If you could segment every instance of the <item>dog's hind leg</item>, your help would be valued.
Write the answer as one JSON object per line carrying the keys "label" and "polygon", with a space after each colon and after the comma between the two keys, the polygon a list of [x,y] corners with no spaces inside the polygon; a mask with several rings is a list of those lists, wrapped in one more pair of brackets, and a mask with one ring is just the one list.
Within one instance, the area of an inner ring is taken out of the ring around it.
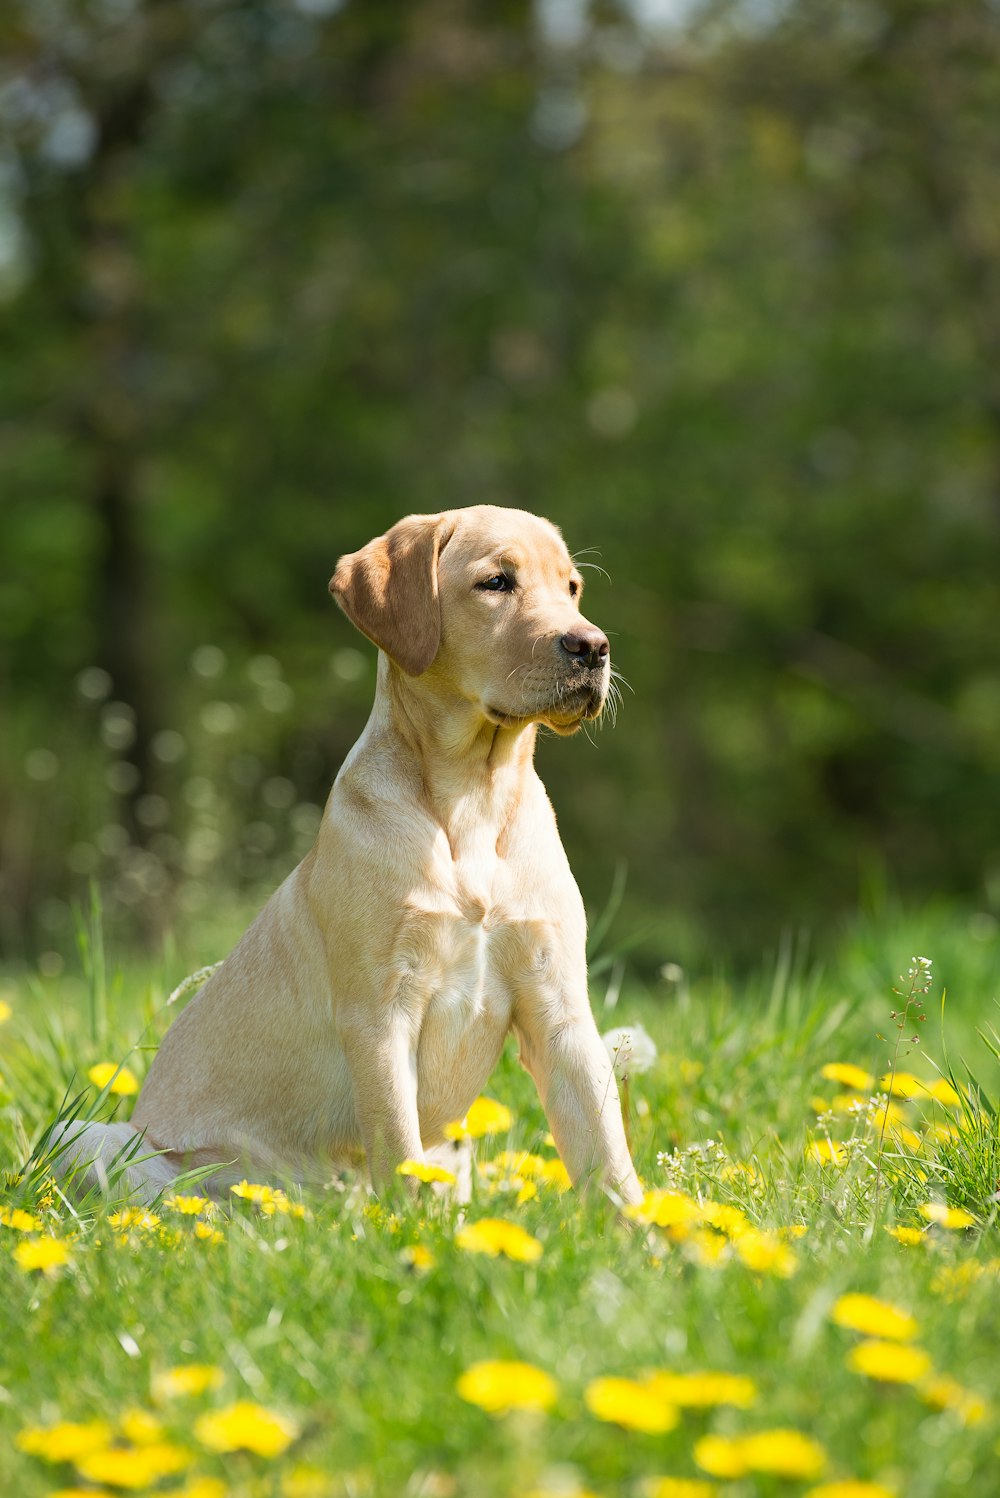
{"label": "dog's hind leg", "polygon": [[95,1188],[127,1197],[135,1203],[148,1206],[176,1179],[177,1168],[154,1150],[129,1123],[105,1123],[72,1120],[54,1126],[45,1143],[50,1165],[55,1175],[69,1181],[72,1191],[84,1192]]}

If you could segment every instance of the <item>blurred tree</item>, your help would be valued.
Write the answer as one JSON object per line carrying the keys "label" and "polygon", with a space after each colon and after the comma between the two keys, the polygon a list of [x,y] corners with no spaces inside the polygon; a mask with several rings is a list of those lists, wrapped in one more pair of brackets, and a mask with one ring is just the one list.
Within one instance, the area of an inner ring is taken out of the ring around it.
{"label": "blurred tree", "polygon": [[168,887],[269,879],[293,849],[262,789],[281,781],[312,806],[359,728],[371,684],[325,594],[334,559],[405,513],[484,501],[527,506],[562,523],[572,546],[598,547],[617,588],[594,576],[592,603],[637,694],[593,761],[585,743],[543,751],[544,765],[588,899],[599,904],[618,858],[630,864],[631,926],[649,925],[648,951],[672,956],[724,929],[726,947],[753,946],[788,923],[820,924],[884,868],[905,888],[959,887],[1000,905],[1000,820],[993,791],[1000,753],[1000,675],[994,646],[1000,510],[1000,145],[1000,21],[987,0],[691,4],[657,32],[637,21],[653,9],[555,0],[479,7],[457,0],[341,5],[335,0],[12,0],[0,20],[0,286],[8,327],[0,373],[5,741],[0,751],[0,833],[8,946],[56,942],[66,909],[53,903],[91,870],[155,925]]}

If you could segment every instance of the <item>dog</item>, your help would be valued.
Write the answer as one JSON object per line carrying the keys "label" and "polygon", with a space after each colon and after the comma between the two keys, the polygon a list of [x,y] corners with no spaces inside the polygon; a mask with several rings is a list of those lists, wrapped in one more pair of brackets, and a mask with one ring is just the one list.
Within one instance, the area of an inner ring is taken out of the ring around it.
{"label": "dog", "polygon": [[65,1124],[58,1157],[63,1168],[88,1163],[87,1181],[99,1181],[123,1150],[133,1153],[124,1181],[137,1198],[151,1203],[183,1170],[211,1166],[207,1188],[220,1195],[247,1174],[321,1184],[337,1165],[366,1160],[373,1188],[385,1189],[403,1161],[423,1160],[481,1092],[512,1029],[569,1175],[578,1188],[596,1180],[619,1205],[643,1198],[624,1132],[614,1073],[588,1003],[584,910],[533,755],[539,726],[568,737],[602,712],[610,685],[609,640],[579,611],[583,582],[555,525],[525,511],[481,505],[407,518],[338,563],[329,590],[350,621],[379,648],[377,684],[371,718],[337,775],[313,849],[275,892],[239,943],[167,1030],[128,1124]]}

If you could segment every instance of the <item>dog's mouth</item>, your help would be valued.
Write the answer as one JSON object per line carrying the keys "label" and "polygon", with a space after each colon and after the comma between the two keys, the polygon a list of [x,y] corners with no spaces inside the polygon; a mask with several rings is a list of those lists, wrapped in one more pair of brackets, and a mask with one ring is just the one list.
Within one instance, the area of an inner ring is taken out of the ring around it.
{"label": "dog's mouth", "polygon": [[600,716],[607,698],[607,682],[602,676],[602,680],[560,685],[553,699],[518,713],[504,711],[486,704],[486,716],[498,726],[513,728],[522,727],[532,722],[540,722],[558,734],[567,735],[575,733],[585,721],[590,721]]}

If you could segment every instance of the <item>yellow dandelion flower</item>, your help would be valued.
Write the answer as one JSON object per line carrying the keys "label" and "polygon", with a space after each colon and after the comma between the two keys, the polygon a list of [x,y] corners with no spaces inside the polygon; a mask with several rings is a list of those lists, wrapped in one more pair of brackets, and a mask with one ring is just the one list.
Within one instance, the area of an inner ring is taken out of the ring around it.
{"label": "yellow dandelion flower", "polygon": [[883,1106],[875,1109],[868,1117],[868,1126],[874,1132],[881,1133],[883,1129],[896,1124],[906,1124],[908,1116],[904,1108],[897,1103],[890,1100]]}
{"label": "yellow dandelion flower", "polygon": [[959,1230],[975,1226],[977,1219],[971,1214],[963,1209],[957,1208],[951,1208],[942,1203],[936,1202],[927,1202],[920,1206],[919,1211],[929,1222],[946,1229],[953,1230]]}
{"label": "yellow dandelion flower", "polygon": [[846,1362],[850,1369],[874,1380],[887,1383],[914,1384],[919,1382],[931,1372],[932,1365],[930,1355],[921,1348],[880,1340],[869,1340],[860,1343],[849,1352]]}
{"label": "yellow dandelion flower", "polygon": [[693,1230],[684,1228],[670,1230],[673,1236],[684,1234],[685,1255],[692,1261],[704,1267],[711,1268],[717,1267],[722,1261],[730,1257],[729,1241],[717,1232],[707,1229],[697,1228]]}
{"label": "yellow dandelion flower", "polygon": [[930,1288],[933,1293],[941,1295],[950,1302],[958,1301],[966,1296],[973,1285],[977,1283],[987,1272],[985,1266],[973,1260],[957,1265],[946,1265],[939,1269],[930,1282]]}
{"label": "yellow dandelion flower", "polygon": [[223,1370],[216,1365],[196,1364],[178,1365],[153,1374],[152,1381],[152,1394],[155,1401],[160,1403],[173,1398],[195,1396],[221,1387],[224,1381]]}
{"label": "yellow dandelion flower", "polygon": [[146,1445],[161,1441],[164,1435],[164,1429],[161,1421],[150,1412],[137,1407],[125,1411],[119,1419],[119,1428],[123,1436],[135,1446]]}
{"label": "yellow dandelion flower", "polygon": [[826,1464],[826,1452],[818,1442],[796,1430],[779,1428],[756,1433],[743,1437],[743,1456],[749,1470],[791,1478],[811,1479],[820,1475]]}
{"label": "yellow dandelion flower", "polygon": [[823,1484],[809,1489],[802,1498],[896,1498],[895,1492],[880,1483],[854,1479],[847,1479]]}
{"label": "yellow dandelion flower", "polygon": [[286,1212],[288,1207],[288,1199],[282,1189],[263,1184],[251,1183],[245,1179],[229,1188],[231,1193],[259,1208],[263,1216],[273,1216],[277,1212]]}
{"label": "yellow dandelion flower", "polygon": [[639,1223],[667,1228],[700,1222],[702,1218],[702,1210],[699,1204],[684,1193],[660,1189],[645,1192],[642,1203],[626,1205],[623,1214]]}
{"label": "yellow dandelion flower", "polygon": [[601,1377],[589,1383],[584,1392],[584,1401],[589,1411],[602,1421],[616,1424],[625,1429],[651,1434],[660,1434],[675,1428],[679,1418],[677,1410],[649,1383],[618,1377]]}
{"label": "yellow dandelion flower", "polygon": [[850,1089],[858,1091],[869,1091],[872,1086],[873,1078],[865,1069],[851,1063],[834,1063],[826,1063],[821,1069],[821,1074],[823,1078]]}
{"label": "yellow dandelion flower", "polygon": [[221,1244],[224,1240],[224,1235],[222,1231],[214,1227],[208,1222],[200,1220],[195,1222],[193,1232],[196,1239],[212,1244]]}
{"label": "yellow dandelion flower", "polygon": [[903,1071],[897,1071],[894,1076],[890,1073],[886,1073],[879,1078],[878,1085],[881,1090],[890,1094],[890,1096],[910,1100],[926,1092],[926,1084],[913,1074]]}
{"label": "yellow dandelion flower", "polygon": [[128,1096],[136,1094],[139,1090],[139,1083],[135,1075],[128,1067],[111,1062],[103,1062],[89,1068],[88,1077],[92,1084],[102,1090],[110,1085],[110,1091],[113,1095]]}
{"label": "yellow dandelion flower", "polygon": [[221,1479],[203,1476],[193,1476],[179,1488],[171,1489],[169,1498],[226,1498],[232,1491],[229,1485]]}
{"label": "yellow dandelion flower", "polygon": [[894,1123],[889,1125],[888,1130],[889,1135],[894,1142],[912,1153],[919,1151],[923,1143],[922,1136],[904,1123]]}
{"label": "yellow dandelion flower", "polygon": [[123,1209],[108,1216],[108,1224],[119,1233],[126,1233],[136,1229],[143,1230],[150,1230],[159,1226],[160,1218],[155,1214],[143,1208],[133,1207]]}
{"label": "yellow dandelion flower", "polygon": [[175,1194],[165,1198],[164,1205],[170,1209],[184,1215],[197,1215],[214,1209],[214,1203],[208,1198],[195,1195]]}
{"label": "yellow dandelion flower", "polygon": [[25,1239],[14,1248],[13,1259],[24,1272],[40,1271],[48,1275],[54,1275],[62,1267],[68,1264],[71,1259],[70,1249],[66,1243],[55,1238]]}
{"label": "yellow dandelion flower", "polygon": [[44,1224],[40,1218],[20,1208],[14,1208],[0,1207],[0,1224],[24,1233],[40,1231]]}
{"label": "yellow dandelion flower", "polygon": [[854,1293],[841,1296],[835,1303],[831,1311],[831,1318],[837,1325],[860,1332],[869,1337],[901,1341],[911,1341],[918,1333],[918,1324],[912,1315],[889,1303],[867,1295]]}
{"label": "yellow dandelion flower", "polygon": [[839,1142],[825,1138],[808,1142],[805,1151],[805,1159],[823,1165],[833,1164],[839,1166],[846,1164],[848,1156],[845,1146]]}
{"label": "yellow dandelion flower", "polygon": [[400,1257],[402,1262],[419,1273],[427,1273],[436,1265],[436,1258],[432,1251],[424,1245],[419,1243],[405,1247],[401,1252]]}
{"label": "yellow dandelion flower", "polygon": [[749,1470],[744,1453],[744,1439],[740,1437],[730,1437],[722,1435],[706,1435],[697,1441],[693,1449],[694,1462],[712,1476],[725,1479],[743,1477]]}
{"label": "yellow dandelion flower", "polygon": [[23,1430],[15,1437],[15,1444],[21,1451],[55,1464],[75,1461],[79,1457],[106,1448],[112,1442],[113,1432],[109,1423],[102,1419],[86,1422],[60,1422],[47,1427],[30,1427]]}
{"label": "yellow dandelion flower", "polygon": [[558,1386],[550,1375],[533,1365],[521,1361],[485,1360],[471,1365],[456,1382],[456,1391],[463,1400],[476,1405],[491,1414],[504,1414],[512,1410],[528,1410],[544,1412],[552,1407],[558,1395]]}
{"label": "yellow dandelion flower", "polygon": [[989,1409],[987,1402],[983,1397],[964,1387],[949,1376],[938,1376],[931,1379],[920,1388],[920,1398],[933,1408],[954,1413],[964,1426],[977,1425],[985,1419]]}
{"label": "yellow dandelion flower", "polygon": [[701,1221],[730,1237],[735,1237],[751,1228],[751,1224],[745,1213],[735,1206],[709,1201],[701,1204]]}
{"label": "yellow dandelion flower", "polygon": [[401,1176],[414,1179],[425,1183],[436,1182],[455,1186],[457,1178],[454,1173],[434,1165],[411,1159],[403,1162],[396,1167],[396,1173]]}
{"label": "yellow dandelion flower", "polygon": [[954,1123],[946,1122],[933,1122],[927,1128],[927,1137],[934,1142],[939,1144],[946,1143],[953,1143],[960,1140],[962,1136],[960,1131]]}
{"label": "yellow dandelion flower", "polygon": [[542,1171],[546,1163],[542,1157],[527,1151],[517,1151],[505,1150],[499,1152],[492,1161],[486,1162],[480,1168],[487,1174],[494,1175],[499,1173],[528,1178],[538,1176]]}
{"label": "yellow dandelion flower", "polygon": [[264,1457],[273,1458],[283,1453],[299,1435],[299,1424],[289,1417],[275,1412],[251,1401],[238,1401],[229,1407],[203,1415],[195,1422],[194,1431],[196,1439],[206,1448],[219,1452],[245,1450]]}
{"label": "yellow dandelion flower", "polygon": [[699,1479],[660,1476],[646,1479],[640,1488],[644,1498],[715,1498],[717,1491],[716,1485]]}
{"label": "yellow dandelion flower", "polygon": [[667,1402],[682,1408],[705,1408],[724,1405],[748,1409],[756,1400],[758,1390],[752,1379],[742,1375],[714,1372],[697,1372],[682,1374],[670,1372],[659,1372],[650,1376],[648,1382]]}
{"label": "yellow dandelion flower", "polygon": [[502,1255],[514,1260],[529,1263],[537,1261],[542,1255],[543,1247],[541,1243],[517,1224],[501,1219],[483,1219],[460,1229],[455,1238],[456,1245],[464,1251],[485,1254],[491,1257]]}
{"label": "yellow dandelion flower", "polygon": [[931,1082],[924,1084],[924,1090],[936,1101],[944,1106],[953,1107],[961,1106],[962,1098],[952,1083],[945,1078],[940,1077]]}
{"label": "yellow dandelion flower", "polygon": [[159,1442],[141,1446],[111,1447],[89,1453],[76,1459],[75,1464],[78,1474],[89,1481],[131,1490],[145,1489],[159,1482],[162,1478],[176,1474],[191,1464],[193,1457],[185,1448],[169,1442]]}
{"label": "yellow dandelion flower", "polygon": [[832,1110],[834,1105],[832,1100],[818,1094],[812,1094],[808,1100],[808,1105],[812,1112],[820,1116]]}
{"label": "yellow dandelion flower", "polygon": [[551,1187],[560,1192],[568,1192],[572,1187],[572,1182],[566,1167],[561,1159],[555,1158],[544,1162],[539,1172],[539,1179],[547,1186]]}
{"label": "yellow dandelion flower", "polygon": [[0,1024],[6,1023],[11,1018],[13,1011],[10,1005],[4,1000],[0,999]]}
{"label": "yellow dandelion flower", "polygon": [[925,1234],[922,1229],[905,1226],[886,1228],[886,1231],[904,1246],[917,1246],[925,1242]]}
{"label": "yellow dandelion flower", "polygon": [[834,1097],[829,1105],[831,1110],[834,1114],[841,1115],[863,1110],[867,1105],[867,1099],[859,1094],[849,1092],[840,1094]]}
{"label": "yellow dandelion flower", "polygon": [[504,1132],[510,1129],[513,1121],[513,1114],[504,1104],[482,1095],[471,1105],[464,1119],[448,1123],[444,1129],[445,1138],[453,1140],[471,1139]]}
{"label": "yellow dandelion flower", "polygon": [[798,1269],[798,1259],[789,1246],[775,1233],[751,1230],[733,1240],[736,1254],[746,1267],[757,1273],[768,1273],[784,1278],[790,1278]]}

